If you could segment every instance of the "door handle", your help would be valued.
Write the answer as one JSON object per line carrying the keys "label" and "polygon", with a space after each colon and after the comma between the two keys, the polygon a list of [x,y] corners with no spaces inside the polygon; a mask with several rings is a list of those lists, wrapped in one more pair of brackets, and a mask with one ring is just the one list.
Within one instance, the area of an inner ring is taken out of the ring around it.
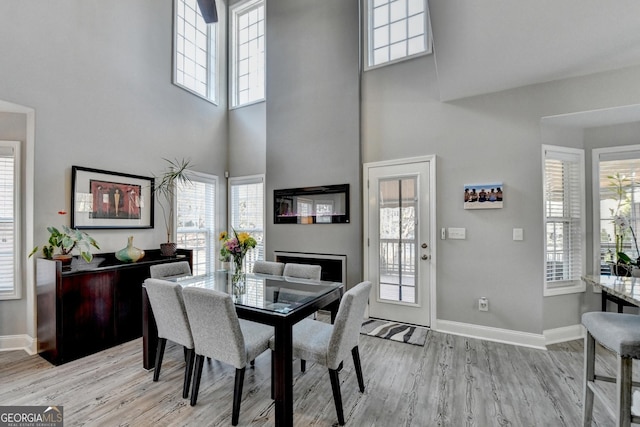
{"label": "door handle", "polygon": [[430,259],[430,255],[423,254],[421,257],[422,260],[428,260]]}

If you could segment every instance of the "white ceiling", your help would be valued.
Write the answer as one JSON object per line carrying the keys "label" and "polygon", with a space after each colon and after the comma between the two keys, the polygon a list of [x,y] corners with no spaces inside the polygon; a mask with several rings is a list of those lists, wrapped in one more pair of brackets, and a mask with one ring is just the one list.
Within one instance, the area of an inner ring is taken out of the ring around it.
{"label": "white ceiling", "polygon": [[446,101],[533,84],[621,68],[640,64],[640,1],[631,0],[429,0],[435,57],[442,100]]}

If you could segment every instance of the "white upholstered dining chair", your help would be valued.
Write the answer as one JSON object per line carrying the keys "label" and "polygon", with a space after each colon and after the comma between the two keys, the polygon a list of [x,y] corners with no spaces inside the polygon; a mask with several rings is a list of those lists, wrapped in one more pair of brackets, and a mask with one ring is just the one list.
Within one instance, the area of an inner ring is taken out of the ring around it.
{"label": "white upholstered dining chair", "polygon": [[254,262],[253,272],[259,274],[266,274],[271,275],[282,276],[284,270],[285,264],[280,262],[268,261],[259,260]]}
{"label": "white upholstered dining chair", "polygon": [[[338,372],[342,369],[343,362],[351,351],[360,391],[364,393],[364,383],[358,347],[361,326],[371,288],[371,282],[366,281],[357,285],[345,293],[341,300],[334,324],[313,320],[306,318],[293,326],[293,357],[308,361],[315,362],[328,368],[339,425],[345,425]],[[270,339],[270,349],[274,349],[274,339]],[[272,372],[274,367],[272,361]]]}
{"label": "white upholstered dining chair", "polygon": [[286,277],[293,277],[314,280],[320,280],[322,268],[318,265],[301,264],[293,263],[286,263],[284,267],[283,275]]}
{"label": "white upholstered dining chair", "polygon": [[193,334],[196,358],[190,406],[196,405],[203,367],[204,357],[209,357],[236,367],[233,401],[232,418],[232,425],[238,425],[239,414],[245,371],[247,364],[269,348],[269,341],[274,333],[273,327],[256,323],[238,318],[235,308],[230,295],[210,289],[188,287],[183,290],[186,309]]}
{"label": "white upholstered dining chair", "polygon": [[158,264],[150,266],[150,274],[151,278],[163,279],[172,278],[182,277],[191,275],[191,269],[189,265],[188,261],[179,261],[170,263]]}
{"label": "white upholstered dining chair", "polygon": [[183,399],[188,397],[195,354],[194,349],[194,343],[182,295],[182,287],[175,283],[164,280],[150,278],[145,280],[144,284],[156,322],[158,331],[158,342],[153,379],[154,383],[158,381],[167,340],[171,341],[184,346],[186,362],[183,387]]}

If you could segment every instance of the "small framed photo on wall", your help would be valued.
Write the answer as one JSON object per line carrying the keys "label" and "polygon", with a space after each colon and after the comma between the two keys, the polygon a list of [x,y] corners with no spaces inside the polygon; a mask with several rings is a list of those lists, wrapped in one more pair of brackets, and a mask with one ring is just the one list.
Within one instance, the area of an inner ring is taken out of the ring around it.
{"label": "small framed photo on wall", "polygon": [[504,199],[504,187],[502,183],[486,183],[482,184],[464,184],[464,209],[489,209],[502,208]]}

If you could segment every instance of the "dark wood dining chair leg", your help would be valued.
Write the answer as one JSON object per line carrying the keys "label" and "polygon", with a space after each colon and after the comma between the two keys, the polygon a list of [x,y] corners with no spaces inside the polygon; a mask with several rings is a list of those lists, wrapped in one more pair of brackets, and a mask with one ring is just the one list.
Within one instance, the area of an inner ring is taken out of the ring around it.
{"label": "dark wood dining chair leg", "polygon": [[355,346],[351,351],[352,353],[354,364],[355,369],[358,382],[360,391],[364,392],[365,388],[364,383],[360,359],[358,346]]}
{"label": "dark wood dining chair leg", "polygon": [[204,360],[204,356],[200,355],[196,355],[195,362],[194,372],[193,377],[193,383],[191,393],[191,397],[190,406],[195,406],[196,405],[200,382],[203,368]]}
{"label": "dark wood dining chair leg", "polygon": [[236,426],[238,424],[240,408],[241,404],[242,392],[244,378],[245,372],[245,367],[240,369],[236,369],[235,379],[234,394],[233,400],[232,421],[232,425]]}
{"label": "dark wood dining chair leg", "polygon": [[186,360],[186,364],[184,377],[183,392],[183,398],[187,398],[189,394],[189,390],[190,388],[193,370],[194,361],[195,357],[195,349],[187,349]]}
{"label": "dark wood dining chair leg", "polygon": [[271,399],[274,400],[275,398],[275,385],[274,381],[275,375],[275,353],[272,349],[271,354]]}
{"label": "dark wood dining chair leg", "polygon": [[159,338],[156,353],[156,357],[154,371],[153,382],[157,382],[159,378],[163,357],[167,340],[164,338]]}
{"label": "dark wood dining chair leg", "polygon": [[330,378],[333,394],[338,420],[339,425],[345,425],[342,403],[340,387],[338,370],[329,369]]}
{"label": "dark wood dining chair leg", "polygon": [[306,360],[303,359],[302,358],[300,362],[301,366],[301,372],[306,372]]}

